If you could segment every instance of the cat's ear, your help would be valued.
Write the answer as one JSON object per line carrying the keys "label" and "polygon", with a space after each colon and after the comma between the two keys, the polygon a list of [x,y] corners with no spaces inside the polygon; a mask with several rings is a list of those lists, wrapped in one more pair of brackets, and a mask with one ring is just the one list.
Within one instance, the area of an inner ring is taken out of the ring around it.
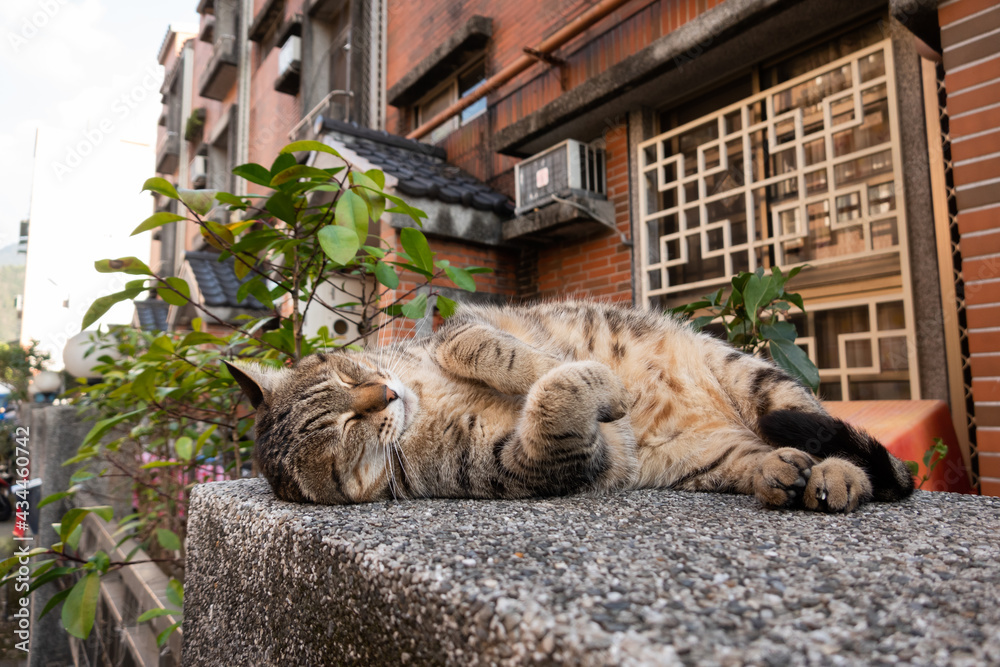
{"label": "cat's ear", "polygon": [[237,381],[255,409],[268,397],[275,387],[279,378],[285,374],[284,370],[275,370],[263,367],[256,364],[236,364],[223,360],[232,377]]}

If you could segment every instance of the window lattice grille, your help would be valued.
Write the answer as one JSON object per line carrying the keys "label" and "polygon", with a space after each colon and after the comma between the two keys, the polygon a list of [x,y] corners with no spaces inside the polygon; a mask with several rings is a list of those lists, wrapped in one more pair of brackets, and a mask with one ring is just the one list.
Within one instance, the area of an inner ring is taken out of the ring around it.
{"label": "window lattice grille", "polygon": [[891,55],[886,42],[837,61],[642,143],[638,148],[642,174],[641,226],[643,302],[664,306],[667,295],[692,288],[722,284],[734,273],[774,264],[785,267],[806,263],[817,265],[882,254],[899,254],[903,222],[902,207],[897,207],[902,183],[895,139],[895,98],[892,90]]}

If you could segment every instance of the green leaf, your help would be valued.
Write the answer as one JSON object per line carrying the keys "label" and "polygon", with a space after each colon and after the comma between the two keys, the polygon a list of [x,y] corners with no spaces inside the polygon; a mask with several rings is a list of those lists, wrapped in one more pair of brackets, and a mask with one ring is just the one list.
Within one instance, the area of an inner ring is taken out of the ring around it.
{"label": "green leaf", "polygon": [[193,454],[193,448],[194,442],[190,437],[182,436],[175,441],[175,450],[179,458],[186,460],[190,460]]}
{"label": "green leaf", "polygon": [[217,191],[213,190],[197,190],[179,189],[178,192],[180,199],[190,210],[199,215],[203,216],[208,214],[214,206],[215,197]]}
{"label": "green leaf", "polygon": [[296,156],[286,153],[279,153],[275,160],[272,163],[270,171],[272,178],[281,172],[297,164]]}
{"label": "green leaf", "polygon": [[446,266],[445,271],[446,275],[454,282],[456,286],[465,291],[476,292],[476,285],[474,280],[470,274],[465,270],[461,268],[450,266]]}
{"label": "green leaf", "polygon": [[744,303],[748,315],[753,323],[758,323],[757,311],[766,303],[765,297],[771,286],[771,277],[767,276],[762,279],[757,274],[750,274],[743,291]]}
{"label": "green leaf", "polygon": [[411,319],[420,319],[424,317],[426,312],[427,300],[426,294],[421,293],[402,307],[402,314]]}
{"label": "green leaf", "polygon": [[795,327],[792,323],[785,321],[779,321],[773,324],[763,324],[761,327],[761,336],[766,340],[773,340],[782,339],[792,341],[796,339],[798,335]]}
{"label": "green leaf", "polygon": [[[120,423],[132,418],[146,413],[146,409],[143,408],[99,421],[93,426],[86,436],[81,444],[80,449],[85,449],[96,443],[110,430]],[[66,465],[65,461],[62,465]]]}
{"label": "green leaf", "polygon": [[354,259],[360,246],[358,236],[354,228],[349,228],[336,225],[328,225],[320,230],[317,235],[321,247],[325,254],[337,265],[346,265]]}
{"label": "green leaf", "polygon": [[391,289],[396,289],[399,284],[399,278],[396,272],[388,265],[384,262],[378,261],[375,266],[375,276],[379,283]]}
{"label": "green leaf", "polygon": [[168,212],[159,212],[153,214],[133,230],[130,236],[134,236],[138,234],[161,226],[169,223],[188,219],[184,216]]}
{"label": "green leaf", "polygon": [[156,368],[147,368],[132,381],[132,393],[141,399],[148,402],[152,402],[154,397],[154,383],[156,372]]}
{"label": "green leaf", "polygon": [[302,178],[313,179],[319,179],[330,180],[330,174],[325,170],[306,165],[295,164],[278,173],[271,179],[270,187],[277,187],[288,182],[297,180]]}
{"label": "green leaf", "polygon": [[364,199],[353,191],[347,189],[337,201],[335,211],[335,220],[337,225],[354,230],[358,237],[359,246],[367,240],[369,223],[369,211]]}
{"label": "green leaf", "polygon": [[87,480],[98,476],[93,473],[85,469],[81,469],[73,473],[70,478],[70,482],[74,485]]}
{"label": "green leaf", "polygon": [[339,158],[343,159],[339,152],[327,145],[318,141],[310,140],[297,141],[287,145],[279,152],[284,153],[289,153],[303,151],[314,151],[321,152],[333,155]]}
{"label": "green leaf", "polygon": [[172,467],[181,466],[185,464],[180,461],[154,461],[142,465],[140,468],[145,470],[161,468],[168,467]]}
{"label": "green leaf", "polygon": [[227,192],[217,192],[215,196],[217,200],[221,203],[230,205],[239,209],[244,210],[247,208],[247,203],[239,197]]}
{"label": "green leaf", "polygon": [[177,200],[179,197],[177,192],[173,185],[161,177],[153,177],[146,180],[141,191],[152,191],[172,199]]}
{"label": "green leaf", "polygon": [[66,590],[60,591],[52,596],[39,615],[38,619],[42,618],[55,608],[59,604],[68,597],[71,592],[71,588]]}
{"label": "green leaf", "polygon": [[173,531],[161,528],[156,530],[156,536],[159,543],[163,548],[172,551],[180,550],[182,546],[180,539]]}
{"label": "green leaf", "polygon": [[378,259],[382,259],[388,254],[385,250],[380,248],[367,245],[363,245],[360,247],[370,255]]}
{"label": "green leaf", "polygon": [[700,331],[706,326],[716,319],[716,315],[706,315],[694,318],[691,323],[696,331]]}
{"label": "green leaf", "polygon": [[777,364],[792,375],[798,378],[807,386],[816,391],[819,387],[820,379],[818,370],[802,349],[792,341],[784,339],[770,340],[769,349],[772,357]]}
{"label": "green leaf", "polygon": [[164,280],[172,289],[165,287],[157,288],[157,292],[160,298],[169,304],[177,306],[185,306],[190,300],[190,289],[187,283],[184,279],[177,277],[168,277]]}
{"label": "green leaf", "polygon": [[910,472],[911,476],[916,476],[919,472],[919,465],[916,461],[908,460],[904,462],[906,465]]}
{"label": "green leaf", "polygon": [[120,272],[133,275],[152,275],[151,271],[147,265],[136,257],[123,257],[118,259],[108,259],[96,261],[94,265],[97,271],[101,273],[116,273]]}
{"label": "green leaf", "polygon": [[385,209],[386,200],[384,195],[381,192],[381,187],[365,173],[353,171],[349,173],[350,181],[355,185],[353,192],[362,198],[368,208],[371,219],[376,221],[380,219]]}
{"label": "green leaf", "polygon": [[96,572],[91,572],[76,583],[66,598],[62,610],[62,623],[65,629],[72,635],[80,639],[86,639],[94,624],[96,609],[100,591],[100,575]]}
{"label": "green leaf", "polygon": [[266,201],[265,208],[276,217],[289,224],[295,224],[297,213],[294,203],[291,197],[288,193],[281,191],[277,191]]}
{"label": "green leaf", "polygon": [[139,288],[130,288],[114,294],[99,298],[95,300],[86,313],[81,324],[81,329],[86,329],[102,317],[109,310],[116,304],[122,301],[133,299],[140,295],[145,289],[141,287]]}
{"label": "green leaf", "polygon": [[160,633],[157,637],[157,646],[162,647],[168,640],[170,635],[180,627],[181,627],[181,623],[179,622],[170,626]]}
{"label": "green leaf", "polygon": [[56,502],[64,498],[74,495],[74,491],[63,491],[48,496],[43,499],[36,505],[34,509],[40,509],[51,503]]}
{"label": "green leaf", "polygon": [[184,593],[183,584],[179,581],[177,579],[171,578],[168,583],[166,593],[168,600],[173,604],[179,607],[183,607],[184,597]]}
{"label": "green leaf", "polygon": [[368,177],[378,189],[385,189],[385,175],[380,169],[371,169],[364,172],[364,175]]}
{"label": "green leaf", "polygon": [[400,236],[401,243],[407,253],[412,259],[415,264],[422,269],[429,272],[433,271],[433,256],[429,248],[426,238],[418,229],[408,227],[401,229]]}
{"label": "green leaf", "polygon": [[272,176],[271,172],[261,165],[254,163],[249,163],[235,167],[231,172],[235,175],[241,177],[250,182],[267,187],[269,187]]}
{"label": "green leaf", "polygon": [[232,231],[225,226],[213,220],[203,220],[200,230],[202,237],[213,247],[221,251],[228,250],[234,243],[235,239]]}
{"label": "green leaf", "polygon": [[796,305],[800,310],[804,311],[804,303],[802,297],[797,293],[785,293],[784,298]]}
{"label": "green leaf", "polygon": [[436,307],[441,316],[446,319],[454,315],[457,305],[454,301],[443,296],[439,295],[436,300]]}
{"label": "green leaf", "polygon": [[170,609],[159,608],[155,609],[152,609],[142,613],[137,619],[137,623],[143,623],[156,618],[171,615],[178,615],[182,613],[180,610]]}

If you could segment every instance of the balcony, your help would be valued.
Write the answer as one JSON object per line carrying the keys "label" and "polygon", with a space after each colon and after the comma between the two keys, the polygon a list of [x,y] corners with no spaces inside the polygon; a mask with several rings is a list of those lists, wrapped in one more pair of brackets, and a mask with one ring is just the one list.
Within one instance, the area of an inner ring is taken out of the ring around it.
{"label": "balcony", "polygon": [[212,58],[200,78],[199,85],[199,94],[203,97],[214,100],[222,101],[235,83],[237,76],[238,53],[236,47],[236,36],[231,34],[222,34],[217,31]]}
{"label": "balcony", "polygon": [[177,170],[178,166],[180,150],[180,136],[178,132],[171,130],[167,130],[160,137],[157,144],[157,151],[156,172],[164,174],[172,174]]}

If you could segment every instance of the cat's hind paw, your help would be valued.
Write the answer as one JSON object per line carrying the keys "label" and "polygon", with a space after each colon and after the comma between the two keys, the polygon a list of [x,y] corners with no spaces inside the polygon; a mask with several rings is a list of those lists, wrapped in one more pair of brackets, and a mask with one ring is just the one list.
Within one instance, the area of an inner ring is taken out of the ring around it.
{"label": "cat's hind paw", "polygon": [[846,460],[837,458],[827,458],[812,468],[812,472],[804,493],[804,504],[809,510],[830,512],[851,512],[863,501],[872,497],[872,485],[865,472],[856,465]]}
{"label": "cat's hind paw", "polygon": [[814,461],[807,453],[791,448],[780,448],[769,453],[764,457],[755,473],[754,480],[754,492],[756,497],[767,506],[776,508],[797,506],[802,503],[804,491],[812,476]]}

